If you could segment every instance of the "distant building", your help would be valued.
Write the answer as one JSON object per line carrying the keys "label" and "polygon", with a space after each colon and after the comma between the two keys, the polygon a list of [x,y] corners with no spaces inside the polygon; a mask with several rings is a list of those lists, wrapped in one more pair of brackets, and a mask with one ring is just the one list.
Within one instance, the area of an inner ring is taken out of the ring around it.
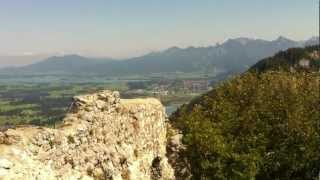
{"label": "distant building", "polygon": [[207,91],[209,88],[209,82],[206,80],[184,80],[183,83],[184,89],[186,89],[194,92],[201,91]]}
{"label": "distant building", "polygon": [[161,81],[157,82],[157,85],[153,88],[155,92],[156,91],[168,91],[170,88],[173,82],[170,80],[159,80]]}
{"label": "distant building", "polygon": [[314,59],[320,59],[320,52],[318,51],[312,51],[314,52],[310,53],[310,57]]}
{"label": "distant building", "polygon": [[309,68],[310,66],[310,60],[308,59],[301,59],[299,62],[299,66],[305,68]]}

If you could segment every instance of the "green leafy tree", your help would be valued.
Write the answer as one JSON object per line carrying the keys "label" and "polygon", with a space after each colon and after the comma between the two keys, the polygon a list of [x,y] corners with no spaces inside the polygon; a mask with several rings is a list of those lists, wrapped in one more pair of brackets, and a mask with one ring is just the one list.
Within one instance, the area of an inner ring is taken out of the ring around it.
{"label": "green leafy tree", "polygon": [[320,74],[311,73],[267,72],[262,74],[247,73],[223,84],[194,102],[181,108],[177,113],[172,116],[171,120],[184,134],[183,142],[187,147],[186,154],[192,166],[192,171],[195,179],[289,179],[315,179],[320,171],[320,139],[319,135],[320,111]]}

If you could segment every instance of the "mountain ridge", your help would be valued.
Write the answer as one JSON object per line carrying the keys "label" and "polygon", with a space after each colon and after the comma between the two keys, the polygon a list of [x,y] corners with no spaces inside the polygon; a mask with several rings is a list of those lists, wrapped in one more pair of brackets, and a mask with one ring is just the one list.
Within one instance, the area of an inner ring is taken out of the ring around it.
{"label": "mountain ridge", "polygon": [[28,73],[75,74],[101,74],[110,76],[133,75],[143,75],[155,73],[168,73],[183,72],[187,73],[204,72],[214,76],[217,72],[242,72],[254,64],[259,60],[273,55],[277,52],[294,47],[303,47],[315,43],[315,37],[305,41],[294,41],[281,36],[273,41],[258,39],[246,38],[242,37],[233,39],[227,39],[224,43],[213,46],[201,47],[195,47],[191,46],[186,48],[182,48],[174,46],[165,50],[156,52],[152,52],[142,56],[118,60],[107,58],[90,58],[77,55],[54,56],[40,62],[21,67],[2,69],[0,72],[5,73],[16,73],[21,74]]}

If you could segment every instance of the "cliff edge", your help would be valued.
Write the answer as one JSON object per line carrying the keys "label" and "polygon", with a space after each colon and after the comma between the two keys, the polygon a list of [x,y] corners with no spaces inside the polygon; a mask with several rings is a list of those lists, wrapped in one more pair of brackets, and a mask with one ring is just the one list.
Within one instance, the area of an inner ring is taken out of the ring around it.
{"label": "cliff edge", "polygon": [[154,99],[144,99],[124,100],[120,99],[118,92],[104,91],[96,94],[75,97],[69,113],[67,114],[61,127],[53,129],[38,127],[23,127],[15,129],[10,129],[4,132],[0,133],[0,179],[44,179],[48,180],[55,179],[122,179],[126,180],[133,179],[161,179],[165,180],[174,179],[173,170],[168,163],[166,156],[166,121],[164,108],[158,100]]}

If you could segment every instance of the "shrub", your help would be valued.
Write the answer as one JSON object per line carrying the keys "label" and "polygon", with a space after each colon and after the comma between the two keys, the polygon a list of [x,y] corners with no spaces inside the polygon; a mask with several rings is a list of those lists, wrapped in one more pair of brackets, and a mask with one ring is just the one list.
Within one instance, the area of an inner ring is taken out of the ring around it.
{"label": "shrub", "polygon": [[320,133],[319,129],[320,117],[320,76],[315,73],[304,73],[269,72],[258,75],[251,73],[247,73],[223,84],[202,97],[192,104],[183,107],[170,119],[184,134],[183,142],[187,147],[186,154],[192,166],[192,171],[195,179],[297,179],[314,179],[318,176],[320,169]]}

